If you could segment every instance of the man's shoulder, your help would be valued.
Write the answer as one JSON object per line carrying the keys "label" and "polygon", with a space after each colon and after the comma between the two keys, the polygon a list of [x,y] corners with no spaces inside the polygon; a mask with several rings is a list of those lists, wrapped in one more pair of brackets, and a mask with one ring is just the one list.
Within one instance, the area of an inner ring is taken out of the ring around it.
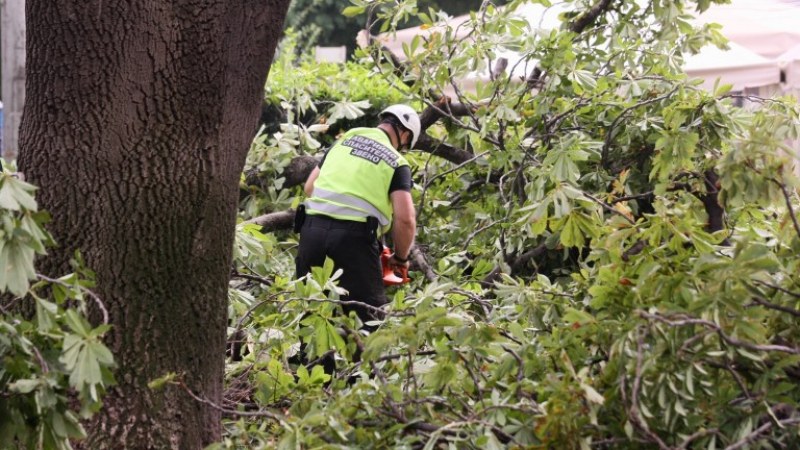
{"label": "man's shoulder", "polygon": [[378,128],[372,127],[354,127],[356,128],[351,128],[344,133],[345,135],[358,134],[372,134],[379,130]]}

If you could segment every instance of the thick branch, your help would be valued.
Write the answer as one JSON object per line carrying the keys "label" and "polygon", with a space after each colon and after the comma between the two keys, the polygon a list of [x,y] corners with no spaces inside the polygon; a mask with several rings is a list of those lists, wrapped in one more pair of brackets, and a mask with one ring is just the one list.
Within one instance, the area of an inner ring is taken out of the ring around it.
{"label": "thick branch", "polygon": [[285,177],[284,188],[288,188],[301,185],[305,182],[311,172],[319,163],[319,159],[315,157],[304,155],[293,158],[290,164],[283,171],[282,176]]}
{"label": "thick branch", "polygon": [[464,150],[436,140],[425,134],[423,134],[419,139],[415,148],[443,158],[456,164],[462,164],[474,158],[475,155]]}
{"label": "thick branch", "polygon": [[[289,165],[284,169],[280,176],[285,178],[283,189],[290,188],[301,185],[305,182],[311,172],[318,164],[321,159],[308,155],[303,155],[293,158]],[[267,178],[263,177],[257,170],[252,170],[246,174],[245,182],[247,185],[263,187],[267,184]]]}
{"label": "thick branch", "polygon": [[421,126],[423,131],[426,130],[440,119],[444,117],[456,118],[470,115],[470,107],[462,103],[451,103],[449,97],[443,96],[438,99],[434,105],[426,107],[420,115]]}
{"label": "thick branch", "polygon": [[262,232],[268,232],[291,229],[294,221],[295,211],[290,209],[286,211],[276,212],[271,213],[256,217],[245,222],[245,223],[258,225],[262,227]]}
{"label": "thick branch", "polygon": [[707,226],[707,231],[711,233],[724,229],[724,223],[725,209],[719,204],[718,197],[719,188],[718,187],[718,176],[713,170],[709,170],[704,173],[704,181],[706,193],[698,196],[704,206],[709,219]]}
{"label": "thick branch", "polygon": [[590,25],[594,23],[597,18],[607,10],[611,3],[611,0],[600,0],[591,7],[591,8],[582,14],[574,21],[569,26],[569,30],[577,34],[582,32]]}
{"label": "thick branch", "polygon": [[434,281],[438,278],[437,274],[433,271],[432,267],[428,263],[424,253],[418,246],[414,245],[411,250],[411,261],[416,268],[423,273],[426,279],[430,282]]}

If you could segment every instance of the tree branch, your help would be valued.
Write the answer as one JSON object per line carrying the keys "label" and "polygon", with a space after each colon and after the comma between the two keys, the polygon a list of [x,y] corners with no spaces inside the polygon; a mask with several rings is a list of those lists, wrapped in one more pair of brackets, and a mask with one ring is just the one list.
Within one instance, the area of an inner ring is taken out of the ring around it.
{"label": "tree branch", "polygon": [[719,203],[718,197],[719,189],[718,185],[719,177],[713,169],[709,169],[704,174],[703,180],[706,188],[706,193],[697,196],[703,204],[709,219],[706,229],[711,233],[724,229],[724,222],[725,210]]}
{"label": "tree branch", "polygon": [[606,11],[611,3],[611,0],[600,0],[591,7],[591,8],[576,18],[569,26],[570,31],[579,34],[585,30],[589,25],[593,24],[598,17]]}
{"label": "tree branch", "polygon": [[290,209],[290,210],[265,214],[246,221],[243,223],[250,224],[255,224],[262,227],[262,232],[271,232],[281,230],[287,230],[292,228],[294,223],[295,211]]}
{"label": "tree branch", "polygon": [[438,275],[434,272],[430,264],[428,264],[425,254],[416,244],[411,249],[410,256],[413,263],[416,268],[423,273],[426,279],[430,282],[434,281],[438,279]]}
{"label": "tree branch", "polygon": [[462,164],[472,159],[475,155],[462,149],[457,148],[443,142],[435,140],[426,134],[422,134],[416,144],[415,148],[417,149],[445,159],[456,164]]}
{"label": "tree branch", "polygon": [[[314,168],[319,164],[320,158],[308,155],[294,157],[289,164],[279,176],[285,178],[283,188],[286,189],[301,185],[304,183]],[[252,170],[245,174],[245,183],[252,186],[265,187],[269,178],[262,176],[257,170]]]}
{"label": "tree branch", "polygon": [[473,108],[462,103],[451,103],[450,98],[446,96],[442,96],[432,105],[427,106],[420,115],[420,119],[422,130],[426,130],[440,119],[446,117],[454,119],[458,117],[469,116]]}
{"label": "tree branch", "polygon": [[731,345],[748,349],[748,350],[768,352],[779,352],[800,355],[800,349],[781,345],[763,345],[742,341],[734,338],[724,333],[721,327],[715,323],[707,320],[693,318],[685,315],[679,314],[671,316],[665,316],[658,314],[650,314],[640,310],[639,315],[644,318],[661,322],[673,326],[700,325],[715,331],[721,339]]}
{"label": "tree branch", "polygon": [[[768,431],[774,426],[772,422],[767,422],[737,442],[726,447],[725,450],[736,450],[747,447],[750,444],[754,442],[762,435]],[[777,422],[780,427],[782,428],[787,425],[796,425],[800,424],[800,418],[794,418],[792,419],[782,420]]]}

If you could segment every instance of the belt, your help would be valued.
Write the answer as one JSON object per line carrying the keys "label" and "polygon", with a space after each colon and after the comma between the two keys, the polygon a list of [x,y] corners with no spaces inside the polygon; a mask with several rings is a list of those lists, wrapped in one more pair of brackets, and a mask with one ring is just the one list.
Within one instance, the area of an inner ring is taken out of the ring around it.
{"label": "belt", "polygon": [[328,229],[342,229],[363,231],[367,232],[374,231],[376,230],[370,226],[368,222],[360,222],[348,220],[342,220],[320,215],[307,215],[305,221],[305,225],[310,227]]}

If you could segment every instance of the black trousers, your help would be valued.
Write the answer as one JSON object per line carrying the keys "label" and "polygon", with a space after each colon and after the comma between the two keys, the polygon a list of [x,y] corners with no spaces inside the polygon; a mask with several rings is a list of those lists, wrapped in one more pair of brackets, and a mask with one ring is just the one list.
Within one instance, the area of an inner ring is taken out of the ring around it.
{"label": "black trousers", "polygon": [[[300,277],[311,272],[311,267],[323,265],[327,256],[333,260],[336,269],[342,269],[343,272],[338,285],[350,293],[340,299],[350,301],[360,301],[376,308],[388,302],[382,279],[382,269],[380,259],[382,247],[376,236],[374,228],[366,223],[342,220],[316,215],[307,215],[301,228],[299,249],[296,260],[296,276]],[[361,306],[343,305],[344,312],[355,311],[363,322],[382,318],[382,314],[372,309]]]}

